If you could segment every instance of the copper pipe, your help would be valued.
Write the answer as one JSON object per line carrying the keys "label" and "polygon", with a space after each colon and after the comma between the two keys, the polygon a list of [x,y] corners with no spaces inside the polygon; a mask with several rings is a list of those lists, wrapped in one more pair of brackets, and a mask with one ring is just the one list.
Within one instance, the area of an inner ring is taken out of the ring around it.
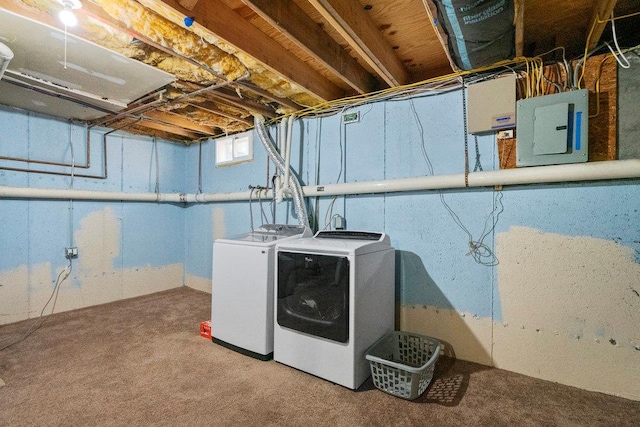
{"label": "copper pipe", "polygon": [[[107,144],[107,136],[112,133],[138,123],[141,119],[140,119],[115,129],[113,129],[103,134],[102,138],[103,152],[103,172],[102,176],[82,174],[73,174],[74,177],[85,178],[101,179],[103,180],[108,178],[108,167]],[[62,176],[66,176],[70,177],[71,173],[51,171],[47,171],[27,169],[22,168],[0,167],[0,170],[15,171],[19,172],[34,173]],[[88,144],[90,145],[90,127],[87,131]],[[70,167],[73,165],[67,165]]]}
{"label": "copper pipe", "polygon": [[56,162],[41,160],[37,160],[14,157],[0,156],[0,160],[6,160],[47,165],[67,167],[74,167],[84,169],[90,169],[90,129],[91,128],[87,127],[86,144],[86,158],[85,165],[73,165],[69,163]]}

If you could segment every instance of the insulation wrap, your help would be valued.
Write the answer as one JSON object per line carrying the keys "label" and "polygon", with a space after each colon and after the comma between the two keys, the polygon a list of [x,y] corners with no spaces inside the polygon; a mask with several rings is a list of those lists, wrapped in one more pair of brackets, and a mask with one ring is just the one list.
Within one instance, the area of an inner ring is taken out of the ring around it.
{"label": "insulation wrap", "polygon": [[514,18],[514,0],[432,0],[436,5],[438,13],[438,20],[447,36],[449,52],[456,66],[463,70],[469,70],[492,64],[499,61],[514,57],[515,31],[513,24]]}

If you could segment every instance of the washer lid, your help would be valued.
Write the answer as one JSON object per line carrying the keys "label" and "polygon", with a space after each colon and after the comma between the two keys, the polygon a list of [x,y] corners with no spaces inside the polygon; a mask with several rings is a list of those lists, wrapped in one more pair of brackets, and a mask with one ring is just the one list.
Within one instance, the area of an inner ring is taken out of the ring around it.
{"label": "washer lid", "polygon": [[286,251],[289,250],[299,252],[309,251],[324,254],[333,254],[360,255],[373,252],[392,249],[389,236],[384,233],[378,232],[337,230],[333,231],[319,231],[314,237],[297,239],[293,241],[282,242],[278,244],[277,249]]}
{"label": "washer lid", "polygon": [[311,236],[311,231],[308,227],[300,225],[274,224],[264,224],[253,231],[227,238],[218,239],[214,242],[221,242],[239,244],[252,244],[269,246],[274,244],[278,241],[293,238]]}

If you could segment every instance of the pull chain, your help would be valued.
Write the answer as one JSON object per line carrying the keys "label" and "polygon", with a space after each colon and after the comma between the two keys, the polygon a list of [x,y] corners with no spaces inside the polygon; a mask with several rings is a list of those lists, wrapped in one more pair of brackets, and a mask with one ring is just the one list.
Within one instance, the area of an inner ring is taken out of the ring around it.
{"label": "pull chain", "polygon": [[466,94],[465,87],[464,78],[462,78],[462,95],[463,117],[464,139],[464,146],[465,166],[464,175],[465,187],[469,187],[468,179],[469,171],[468,138],[466,102]]}

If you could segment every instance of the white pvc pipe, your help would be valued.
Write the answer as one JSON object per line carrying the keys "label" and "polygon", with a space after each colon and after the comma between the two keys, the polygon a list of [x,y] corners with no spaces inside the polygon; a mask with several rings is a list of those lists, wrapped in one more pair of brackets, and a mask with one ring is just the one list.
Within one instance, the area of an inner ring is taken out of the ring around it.
{"label": "white pvc pipe", "polygon": [[[468,187],[485,187],[532,184],[589,181],[635,178],[640,178],[640,159],[624,160],[535,167],[468,173]],[[125,201],[171,203],[196,203],[238,201],[250,200],[250,192],[208,193],[195,194],[175,193],[154,193],[142,192],[136,193],[59,189],[50,189],[11,187],[0,186],[0,198],[60,199]],[[362,194],[444,189],[465,188],[465,174],[460,174],[403,178],[389,180],[357,182],[303,187],[304,197]],[[263,198],[273,198],[273,192],[269,190],[264,193]]]}
{"label": "white pvc pipe", "polygon": [[[588,181],[633,178],[640,178],[640,159],[609,161],[561,165],[543,166],[469,173],[468,178],[468,187],[485,187],[515,185]],[[303,188],[305,196],[361,194],[426,190],[465,188],[465,174],[429,176],[384,180],[325,185]]]}

